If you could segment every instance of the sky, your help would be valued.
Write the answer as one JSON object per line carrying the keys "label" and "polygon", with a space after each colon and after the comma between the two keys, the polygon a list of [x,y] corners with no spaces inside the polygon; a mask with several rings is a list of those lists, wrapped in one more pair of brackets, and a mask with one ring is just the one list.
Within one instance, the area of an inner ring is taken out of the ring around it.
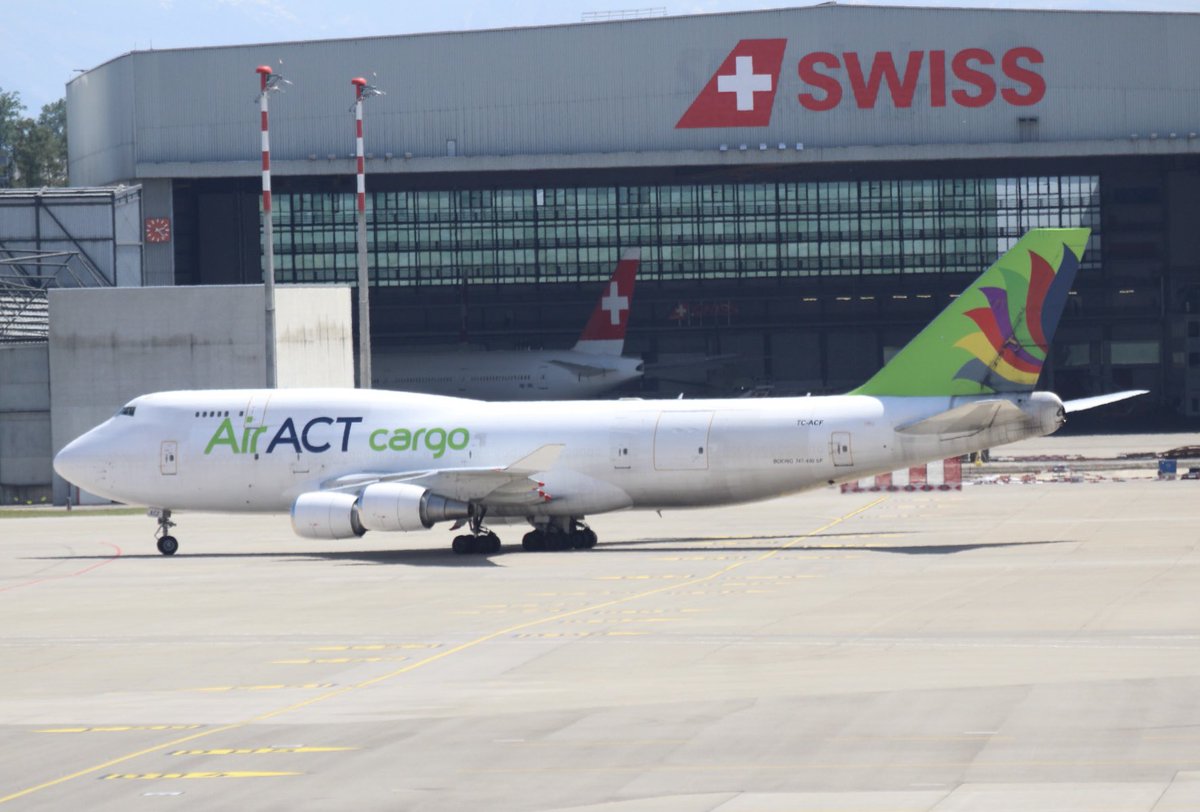
{"label": "sky", "polygon": [[[36,116],[42,106],[65,96],[65,83],[79,71],[89,69],[130,51],[267,42],[578,23],[586,12],[612,12],[624,9],[664,9],[669,16],[816,5],[816,0],[794,3],[777,0],[513,0],[507,2],[478,0],[371,0],[337,3],[323,0],[69,0],[0,0],[0,90],[18,92],[29,116]],[[1200,12],[1200,0],[871,0],[851,0],[841,5],[887,5]]]}

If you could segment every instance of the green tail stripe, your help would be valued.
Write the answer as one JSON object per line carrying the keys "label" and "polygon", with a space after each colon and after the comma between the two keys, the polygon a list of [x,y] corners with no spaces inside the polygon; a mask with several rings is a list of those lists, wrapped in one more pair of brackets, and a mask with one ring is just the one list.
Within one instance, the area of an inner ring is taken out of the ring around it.
{"label": "green tail stripe", "polygon": [[850,394],[881,396],[928,396],[979,395],[1033,390],[1047,350],[1037,342],[1036,335],[1050,341],[1090,234],[1087,228],[1040,228],[1029,231],[883,367],[877,374]]}

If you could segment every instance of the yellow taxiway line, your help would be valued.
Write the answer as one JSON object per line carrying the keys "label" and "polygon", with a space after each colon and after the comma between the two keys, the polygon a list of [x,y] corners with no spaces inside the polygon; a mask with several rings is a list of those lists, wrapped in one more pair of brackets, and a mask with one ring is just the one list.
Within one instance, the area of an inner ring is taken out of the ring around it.
{"label": "yellow taxiway line", "polygon": [[[749,564],[766,561],[804,540],[820,534],[868,510],[886,500],[888,496],[882,496],[813,530],[794,537],[782,545],[756,557],[736,561],[706,576],[679,581],[622,597],[509,626],[437,652],[379,676],[333,690],[244,720],[206,729],[162,743],[137,750],[18,791],[0,798],[1,805],[140,757],[180,746],[200,739],[243,728],[354,692],[383,683],[497,639],[535,627],[656,595],[715,580]],[[197,773],[195,777],[233,777],[230,773]],[[120,774],[109,777],[125,777]]]}

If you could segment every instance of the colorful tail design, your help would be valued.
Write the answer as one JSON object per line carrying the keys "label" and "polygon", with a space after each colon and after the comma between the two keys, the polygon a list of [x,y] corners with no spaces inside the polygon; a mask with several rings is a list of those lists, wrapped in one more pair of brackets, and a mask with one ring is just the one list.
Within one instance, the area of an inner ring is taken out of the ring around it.
{"label": "colorful tail design", "polygon": [[909,396],[975,395],[1032,391],[1039,377],[1054,333],[1066,303],[1090,229],[1045,229],[1031,230],[865,384],[851,394]]}

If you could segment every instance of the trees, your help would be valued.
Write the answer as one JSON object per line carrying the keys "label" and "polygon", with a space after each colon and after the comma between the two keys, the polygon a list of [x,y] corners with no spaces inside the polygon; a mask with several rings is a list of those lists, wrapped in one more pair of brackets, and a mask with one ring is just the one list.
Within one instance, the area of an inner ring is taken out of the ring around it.
{"label": "trees", "polygon": [[25,107],[17,92],[0,90],[0,185],[32,187],[51,186],[63,186],[68,185],[65,99],[44,105],[37,120],[24,115]]}
{"label": "trees", "polygon": [[25,107],[20,103],[19,93],[0,90],[0,186],[6,186],[11,185],[13,146],[17,138],[18,129],[17,124]]}

